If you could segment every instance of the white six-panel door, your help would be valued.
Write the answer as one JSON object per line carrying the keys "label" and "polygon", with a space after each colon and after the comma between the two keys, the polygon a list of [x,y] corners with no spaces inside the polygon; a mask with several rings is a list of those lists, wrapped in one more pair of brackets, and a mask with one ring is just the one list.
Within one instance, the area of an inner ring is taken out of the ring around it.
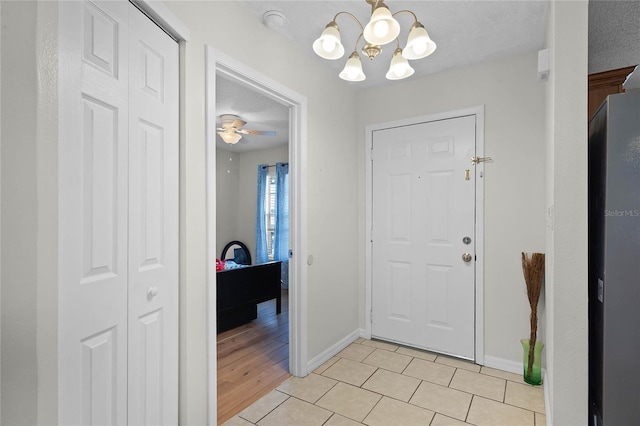
{"label": "white six-panel door", "polygon": [[179,156],[178,131],[178,73],[179,57],[178,44],[138,10],[130,5],[129,22],[129,225],[129,305],[128,420],[130,425],[160,425],[177,423],[178,377],[178,161]]}
{"label": "white six-panel door", "polygon": [[[373,198],[372,289],[372,336],[383,339],[474,360],[475,346],[475,270],[474,266],[475,210],[475,173],[469,159],[475,155],[475,115],[374,131],[373,136]],[[461,257],[468,252],[473,259],[467,262]]]}
{"label": "white six-panel door", "polygon": [[178,113],[178,45],[126,1],[61,2],[59,8],[59,228],[59,317],[58,338],[59,424],[71,425],[116,424],[177,424],[177,391],[178,221]]}

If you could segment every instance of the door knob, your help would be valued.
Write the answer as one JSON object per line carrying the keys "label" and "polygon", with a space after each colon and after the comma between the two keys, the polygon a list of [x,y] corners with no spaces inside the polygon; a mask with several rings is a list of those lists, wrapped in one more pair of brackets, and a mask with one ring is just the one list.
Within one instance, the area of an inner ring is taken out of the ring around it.
{"label": "door knob", "polygon": [[150,300],[154,298],[158,293],[158,288],[156,287],[150,287],[147,292],[147,298]]}
{"label": "door knob", "polygon": [[464,253],[462,256],[462,260],[465,262],[470,262],[472,259],[472,255],[469,253]]}

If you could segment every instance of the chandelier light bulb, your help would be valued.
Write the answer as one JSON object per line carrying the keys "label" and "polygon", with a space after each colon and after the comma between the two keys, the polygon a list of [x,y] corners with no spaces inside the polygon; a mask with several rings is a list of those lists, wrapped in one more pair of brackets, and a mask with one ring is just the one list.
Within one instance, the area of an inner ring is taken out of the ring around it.
{"label": "chandelier light bulb", "polygon": [[430,38],[426,30],[422,24],[418,22],[415,22],[412,27],[408,37],[406,46],[403,50],[402,55],[408,60],[420,59],[430,55],[436,50],[436,44]]}
{"label": "chandelier light bulb", "polygon": [[406,78],[414,74],[414,69],[410,65],[408,61],[402,55],[402,49],[397,48],[394,52],[391,62],[390,67],[385,77],[390,80],[397,80]]}
{"label": "chandelier light bulb", "polygon": [[413,47],[413,51],[417,54],[422,54],[426,51],[427,47],[426,42],[418,42],[420,43],[415,43]]}
{"label": "chandelier light bulb", "polygon": [[369,22],[364,29],[363,36],[368,43],[378,45],[384,45],[391,42],[397,38],[400,32],[400,26],[397,20],[392,15],[388,8],[384,4],[380,4],[372,14]]}
{"label": "chandelier light bulb", "polygon": [[389,25],[386,21],[382,20],[380,20],[375,23],[373,27],[373,31],[376,36],[381,38],[386,36],[389,31]]}
{"label": "chandelier light bulb", "polygon": [[343,70],[339,75],[339,77],[345,80],[350,81],[363,81],[366,77],[362,69],[362,64],[358,54],[355,50],[350,56]]}
{"label": "chandelier light bulb", "polygon": [[322,40],[322,49],[329,52],[334,50],[336,46],[335,38],[327,37]]}
{"label": "chandelier light bulb", "polygon": [[334,60],[340,58],[344,55],[344,48],[340,40],[340,35],[338,26],[336,22],[332,20],[325,28],[321,35],[313,44],[313,49],[316,54],[325,59]]}

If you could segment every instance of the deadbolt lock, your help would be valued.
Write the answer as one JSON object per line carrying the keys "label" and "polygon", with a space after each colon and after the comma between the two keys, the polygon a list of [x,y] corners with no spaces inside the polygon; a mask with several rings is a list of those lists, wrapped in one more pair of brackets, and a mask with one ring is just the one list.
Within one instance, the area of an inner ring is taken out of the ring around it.
{"label": "deadbolt lock", "polygon": [[470,262],[472,259],[472,255],[469,253],[464,253],[462,256],[462,260],[465,262]]}

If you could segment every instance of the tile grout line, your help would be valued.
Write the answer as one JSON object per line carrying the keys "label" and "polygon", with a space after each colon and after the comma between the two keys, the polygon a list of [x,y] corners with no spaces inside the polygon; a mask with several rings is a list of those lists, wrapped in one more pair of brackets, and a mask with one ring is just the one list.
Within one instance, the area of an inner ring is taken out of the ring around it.
{"label": "tile grout line", "polygon": [[472,394],[472,397],[468,407],[466,416],[465,417],[464,422],[466,423],[470,413],[471,407],[473,403],[476,396],[475,394]]}
{"label": "tile grout line", "polygon": [[[362,424],[364,421],[380,402],[384,397],[385,396],[380,394],[376,392],[375,392],[376,394],[380,396],[380,397],[376,403],[374,405],[367,413],[362,420],[362,421],[358,422]],[[353,419],[351,420],[358,421],[354,419]]]}
{"label": "tile grout line", "polygon": [[[277,408],[283,404],[291,398],[292,396],[289,395],[285,393],[278,391],[279,392],[287,396],[287,398],[282,401],[282,402],[278,404],[261,417],[254,423],[247,419],[241,416],[240,413],[237,416],[255,425],[258,423],[270,414]],[[272,392],[277,390],[278,389],[274,389]],[[247,407],[248,408],[251,406]]]}
{"label": "tile grout line", "polygon": [[[451,385],[456,374],[460,370],[468,371],[471,373],[479,374],[491,378],[498,379],[503,381],[503,394],[501,400],[485,397],[486,399],[494,401],[511,407],[520,409],[534,413],[534,418],[536,413],[543,414],[531,409],[510,404],[505,402],[506,400],[506,392],[507,382],[511,382],[517,384],[523,385],[524,384],[505,378],[482,373],[482,365],[480,370],[476,372],[477,371],[468,370],[461,367],[454,367],[450,365],[442,363],[437,363],[437,359],[441,357],[438,355],[432,362],[436,364],[448,366],[454,368],[454,372],[451,377],[446,387],[452,389],[462,392],[466,393],[472,396],[472,400],[470,404],[468,409],[467,416],[470,411],[471,404],[475,396],[482,396],[476,394],[461,390],[456,388],[452,388]],[[418,405],[410,403],[410,401],[421,384],[425,382],[432,384],[438,385],[440,384],[426,380],[420,379],[420,384],[416,388],[409,399],[409,401],[403,401],[395,398],[389,397],[390,398],[398,401],[405,402],[412,405],[417,407],[424,408]],[[412,356],[410,361],[400,374],[408,377],[412,377],[414,376],[405,375],[404,372],[408,366],[416,357]],[[396,373],[383,367],[376,367],[379,369]],[[434,412],[436,413],[443,414],[436,411]],[[397,349],[393,352],[397,352],[398,347]],[[377,350],[382,348],[376,348]],[[429,361],[428,359],[423,361]]]}
{"label": "tile grout line", "polygon": [[[429,425],[433,423],[437,415],[449,418],[451,417],[438,411],[429,409],[411,402],[422,384],[427,383],[451,389],[470,395],[471,399],[463,421],[467,423],[471,409],[476,397],[481,397],[505,406],[522,410],[533,414],[533,425],[536,426],[539,422],[537,417],[546,415],[533,409],[515,405],[506,402],[508,383],[533,388],[537,387],[524,384],[511,378],[507,378],[485,373],[481,365],[479,371],[469,370],[465,368],[437,362],[441,355],[436,355],[433,361],[404,353],[398,352],[401,346],[397,346],[393,349],[353,342],[360,347],[365,347],[373,350],[369,354],[359,361],[348,358],[344,358],[336,355],[336,360],[321,373],[309,372],[319,377],[323,377],[336,381],[332,385],[310,404],[315,407],[325,410],[331,415],[321,424],[325,425],[335,416],[343,416],[339,413],[316,404],[340,383],[353,386],[359,389],[367,391],[377,396],[377,400],[364,416],[360,422],[348,416],[346,418],[362,424],[367,417],[379,406],[381,401],[386,397],[392,400],[408,404],[412,406],[433,412]],[[364,386],[379,370],[409,378],[417,379],[418,383],[406,401],[395,397],[389,396],[379,392],[364,388]],[[453,380],[460,369],[489,378],[502,380],[503,396],[499,399],[495,399],[451,387]],[[374,368],[372,372],[357,386],[352,385],[342,380],[323,375],[333,365],[342,359]],[[417,359],[453,368],[453,372],[446,386],[406,374],[408,367]],[[383,363],[384,367],[363,362],[374,353],[379,350],[406,356],[408,360],[399,372],[385,367],[390,365],[395,368],[394,364]],[[277,389],[273,389],[287,397],[254,423],[239,415],[238,417],[256,425],[284,403],[292,398],[303,402],[307,401]]]}
{"label": "tile grout line", "polygon": [[456,367],[454,367],[454,371],[446,387],[449,388],[454,389],[450,387],[450,386],[453,381],[453,377],[454,379],[456,372],[457,374],[458,368]]}

